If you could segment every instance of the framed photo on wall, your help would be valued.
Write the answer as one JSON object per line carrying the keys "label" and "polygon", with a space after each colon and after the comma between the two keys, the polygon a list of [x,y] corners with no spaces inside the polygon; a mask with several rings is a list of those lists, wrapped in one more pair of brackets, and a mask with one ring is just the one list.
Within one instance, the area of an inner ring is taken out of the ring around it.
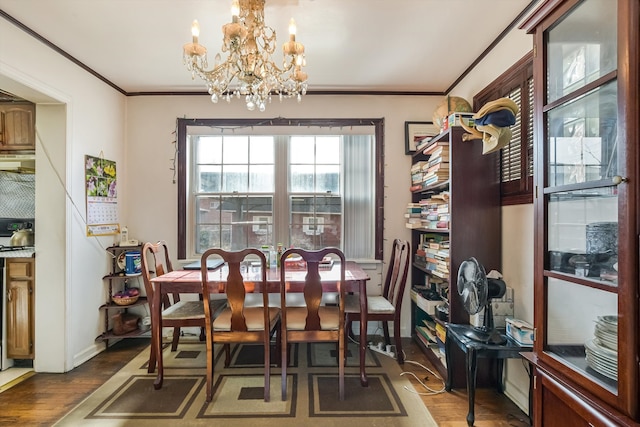
{"label": "framed photo on wall", "polygon": [[416,152],[416,147],[425,139],[439,134],[439,128],[431,122],[417,122],[407,121],[405,124],[405,154],[410,155]]}

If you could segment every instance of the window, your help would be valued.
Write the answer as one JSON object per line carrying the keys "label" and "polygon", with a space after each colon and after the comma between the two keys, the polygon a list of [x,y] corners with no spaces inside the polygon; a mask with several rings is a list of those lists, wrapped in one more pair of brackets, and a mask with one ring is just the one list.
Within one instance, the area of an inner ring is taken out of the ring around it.
{"label": "window", "polygon": [[487,102],[504,97],[512,99],[519,107],[519,112],[516,118],[516,123],[511,127],[512,133],[512,138],[509,144],[501,150],[500,157],[501,197],[503,205],[533,203],[533,78],[532,53],[529,53],[474,97],[474,110],[478,111]]}
{"label": "window", "polygon": [[196,257],[210,247],[219,247],[230,250],[281,243],[311,249],[332,246],[340,247],[352,259],[382,259],[382,210],[375,207],[382,206],[383,176],[376,176],[376,171],[382,171],[382,120],[331,120],[327,126],[321,121],[273,119],[264,124],[251,120],[198,120],[178,119],[178,258]]}

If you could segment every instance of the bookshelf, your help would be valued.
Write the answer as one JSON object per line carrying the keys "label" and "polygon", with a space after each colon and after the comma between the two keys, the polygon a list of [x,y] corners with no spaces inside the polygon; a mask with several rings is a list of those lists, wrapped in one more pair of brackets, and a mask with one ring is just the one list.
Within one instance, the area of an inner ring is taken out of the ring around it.
{"label": "bookshelf", "polygon": [[[412,158],[410,191],[412,196],[405,215],[407,228],[411,229],[413,261],[411,271],[412,333],[415,340],[442,376],[447,377],[444,356],[443,332],[445,323],[468,324],[470,319],[458,296],[456,285],[458,268],[463,261],[474,256],[488,269],[501,270],[501,215],[499,169],[499,152],[482,156],[482,141],[463,141],[464,130],[459,126],[453,126],[418,147]],[[466,383],[463,353],[452,356],[452,363],[460,368],[454,369],[453,387],[462,387]],[[492,380],[478,376],[478,385],[485,384]],[[436,301],[428,299],[438,297],[442,300]]]}

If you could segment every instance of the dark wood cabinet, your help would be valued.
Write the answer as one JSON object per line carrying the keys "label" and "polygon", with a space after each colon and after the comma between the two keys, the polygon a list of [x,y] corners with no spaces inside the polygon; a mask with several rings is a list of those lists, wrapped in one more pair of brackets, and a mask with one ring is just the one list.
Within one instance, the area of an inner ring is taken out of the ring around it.
{"label": "dark wood cabinet", "polygon": [[0,103],[0,151],[35,150],[35,104],[29,103]]}
{"label": "dark wood cabinet", "polygon": [[534,368],[534,418],[536,426],[637,425],[640,420],[640,355],[639,284],[638,211],[640,192],[638,185],[640,105],[639,98],[639,66],[640,0],[547,0],[523,23],[522,28],[534,35],[534,67],[535,177],[534,320],[536,331],[533,353],[528,357]]}
{"label": "dark wood cabinet", "polygon": [[[412,206],[417,206],[434,196],[444,194],[448,201],[448,223],[445,227],[433,227],[433,223],[425,222],[408,226],[412,229],[412,252],[414,256],[411,272],[411,282],[414,289],[427,287],[440,292],[443,298],[442,304],[448,308],[448,313],[443,319],[428,313],[416,303],[414,290],[412,297],[412,325],[413,337],[436,367],[444,379],[447,375],[442,346],[430,345],[420,338],[418,329],[425,319],[438,323],[441,327],[448,322],[459,324],[469,324],[469,317],[457,292],[457,273],[461,262],[473,256],[488,270],[501,270],[501,216],[498,153],[482,155],[482,142],[478,140],[463,141],[464,129],[455,125],[432,139],[413,154],[413,164],[427,164],[432,155],[423,153],[432,144],[446,144],[448,148],[449,163],[448,176],[432,185],[424,185],[412,192]],[[435,240],[448,241],[448,264],[446,269],[435,273],[420,251],[424,250],[425,236],[441,236]],[[451,383],[453,388],[465,387],[466,381],[464,354],[456,348],[452,358],[454,377]],[[494,379],[487,369],[479,368],[478,386],[486,385]],[[436,286],[431,283],[434,276],[441,283]]]}

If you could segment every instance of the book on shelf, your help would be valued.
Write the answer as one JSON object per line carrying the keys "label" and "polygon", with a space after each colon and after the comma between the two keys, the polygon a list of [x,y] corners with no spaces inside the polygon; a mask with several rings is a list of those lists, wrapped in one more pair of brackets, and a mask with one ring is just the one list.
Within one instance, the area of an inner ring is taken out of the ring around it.
{"label": "book on shelf", "polygon": [[415,163],[414,163],[411,168],[411,173],[413,173],[417,171],[421,171],[422,170],[424,166],[428,165],[429,162],[427,161],[419,161]]}
{"label": "book on shelf", "polygon": [[449,142],[447,141],[439,141],[433,143],[427,144],[423,150],[423,154],[431,154],[437,149],[440,147],[447,146],[448,148]]}
{"label": "book on shelf", "polygon": [[410,191],[412,192],[416,191],[421,190],[423,186],[421,182],[417,184],[412,184],[414,185],[410,186]]}

